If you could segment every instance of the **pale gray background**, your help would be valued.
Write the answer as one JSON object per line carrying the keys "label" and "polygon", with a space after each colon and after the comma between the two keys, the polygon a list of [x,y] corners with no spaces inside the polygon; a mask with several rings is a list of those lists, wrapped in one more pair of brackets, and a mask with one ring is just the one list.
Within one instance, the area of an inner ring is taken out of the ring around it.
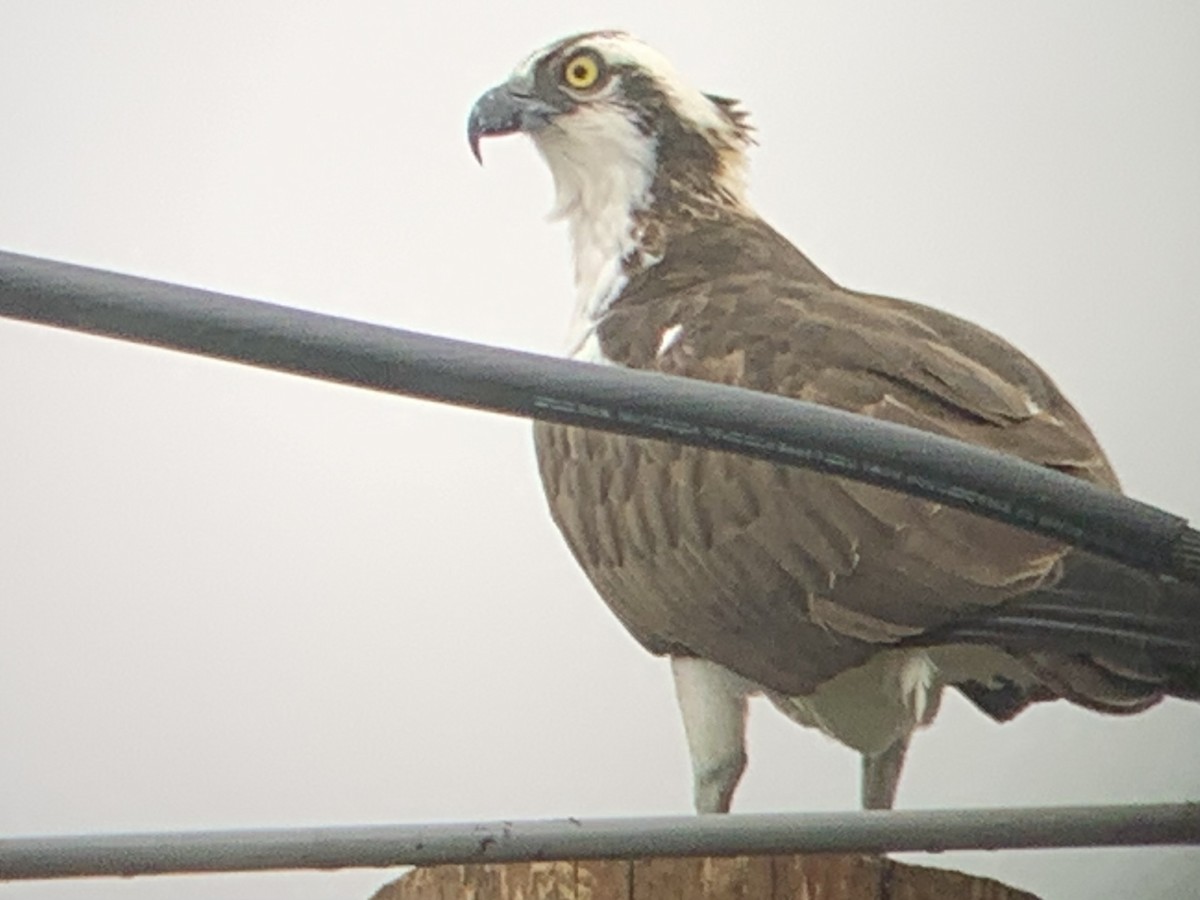
{"label": "pale gray background", "polygon": [[[545,224],[550,179],[525,139],[489,142],[482,171],[467,152],[463,125],[472,100],[535,46],[576,30],[623,25],[658,45],[702,88],[744,98],[760,130],[752,193],[763,213],[844,284],[933,302],[1003,333],[1047,366],[1090,419],[1134,495],[1200,519],[1196,466],[1200,250],[1200,6],[1183,3],[1044,2],[576,4],[207,2],[0,2],[0,247],[496,344],[556,352],[572,296],[564,232]],[[578,573],[543,510],[526,423],[0,321],[0,834],[686,812],[690,781],[666,667],[629,640]],[[1200,710],[1175,702],[1128,721],[1047,705],[1002,728],[953,699],[914,750],[899,801],[905,808],[1200,799]],[[947,855],[919,860],[993,874],[1057,899],[1190,896],[1200,865],[1195,849]],[[740,811],[850,809],[856,801],[856,759],[756,705]],[[380,871],[0,885],[0,900],[195,898],[361,898],[390,875]]]}

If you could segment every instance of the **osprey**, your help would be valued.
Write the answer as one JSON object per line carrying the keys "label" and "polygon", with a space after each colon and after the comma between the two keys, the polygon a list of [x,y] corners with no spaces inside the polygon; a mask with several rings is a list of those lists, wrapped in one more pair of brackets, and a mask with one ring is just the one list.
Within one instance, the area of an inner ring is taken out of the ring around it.
{"label": "osprey", "polygon": [[[817,728],[862,754],[862,801],[869,808],[891,807],[910,736],[935,716],[943,688],[953,686],[996,720],[1007,720],[1032,702],[1061,698],[1112,714],[1144,710],[1169,694],[1199,697],[1200,588],[1148,575],[990,520],[854,481],[712,451],[540,422],[534,432],[540,472],[554,521],[597,591],[641,645],[670,659],[693,767],[695,807],[701,812],[726,812],[745,764],[746,697],[761,692],[794,721]],[[623,32],[594,32],[564,39],[530,55],[504,83],[482,95],[469,115],[469,140],[477,159],[481,137],[523,132],[530,136],[552,173],[557,195],[555,214],[567,221],[574,252],[576,293],[568,354],[578,360],[681,375],[804,399],[984,445],[1118,491],[1118,479],[1087,425],[1044,373],[1012,346],[978,326],[927,306],[843,289],[757,215],[746,200],[745,173],[751,130],[737,102],[693,89],[661,54]],[[1156,629],[1191,648],[1164,657],[1144,636]]]}

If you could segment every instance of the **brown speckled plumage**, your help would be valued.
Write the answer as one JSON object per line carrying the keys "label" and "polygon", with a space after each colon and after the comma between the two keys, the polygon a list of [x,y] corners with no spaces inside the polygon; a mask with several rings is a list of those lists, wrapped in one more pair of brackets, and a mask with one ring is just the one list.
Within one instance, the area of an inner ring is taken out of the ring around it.
{"label": "brown speckled plumage", "polygon": [[[713,452],[540,423],[534,430],[541,474],[556,522],[597,589],[638,640],[654,653],[688,653],[713,659],[773,690],[803,694],[891,642],[997,604],[1057,578],[1066,548],[1005,526],[875,487]],[[660,262],[631,280],[597,328],[602,353],[614,363],[766,391],[860,412],[1001,450],[1116,488],[1116,478],[1085,423],[1044,374],[1011,346],[982,329],[933,308],[841,289],[762,221],[729,213],[716,221],[677,223]],[[659,356],[661,334],[677,324],[683,336]]]}

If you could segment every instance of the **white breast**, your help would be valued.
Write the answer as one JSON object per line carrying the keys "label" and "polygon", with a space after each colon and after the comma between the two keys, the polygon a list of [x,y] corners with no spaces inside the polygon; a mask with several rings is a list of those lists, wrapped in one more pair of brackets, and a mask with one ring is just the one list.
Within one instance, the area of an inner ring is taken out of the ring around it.
{"label": "white breast", "polygon": [[650,188],[655,167],[656,144],[614,107],[601,106],[579,111],[571,116],[569,132],[551,126],[532,135],[554,178],[557,197],[552,217],[567,220],[574,253],[576,301],[568,336],[567,353],[573,358],[604,363],[593,329],[628,281],[624,261],[632,256],[638,245],[636,214],[648,208],[652,199]]}

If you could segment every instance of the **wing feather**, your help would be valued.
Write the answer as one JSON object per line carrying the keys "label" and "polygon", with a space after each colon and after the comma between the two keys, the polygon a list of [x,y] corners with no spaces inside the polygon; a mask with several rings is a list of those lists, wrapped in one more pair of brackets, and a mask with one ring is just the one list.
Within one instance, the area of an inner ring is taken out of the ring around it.
{"label": "wing feather", "polygon": [[[543,480],[554,517],[596,588],[634,635],[653,652],[690,653],[712,659],[775,691],[799,695],[870,656],[880,645],[968,618],[1057,578],[1066,548],[1050,540],[885,489],[719,453],[538,423],[535,434]],[[983,329],[935,309],[841,289],[762,223],[748,221],[732,236],[729,222],[670,244],[662,261],[629,284],[596,329],[604,355],[619,364],[773,392],[861,413],[997,449],[1116,488],[1117,480],[1091,432],[1046,375],[1011,346]],[[680,333],[664,351],[660,336],[677,325]],[[742,255],[727,252],[736,237],[748,248]]]}

